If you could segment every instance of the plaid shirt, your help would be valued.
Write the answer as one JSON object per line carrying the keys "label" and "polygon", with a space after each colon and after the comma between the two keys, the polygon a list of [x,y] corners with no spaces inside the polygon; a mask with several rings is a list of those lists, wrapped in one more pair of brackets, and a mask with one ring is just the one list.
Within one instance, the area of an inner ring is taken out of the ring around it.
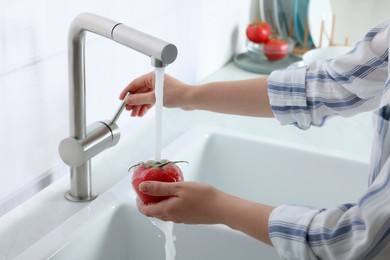
{"label": "plaid shirt", "polygon": [[313,125],[321,126],[327,118],[336,115],[347,117],[361,112],[375,110],[375,131],[370,166],[368,189],[356,202],[323,209],[286,205],[279,206],[272,213],[269,220],[269,230],[271,239],[280,256],[285,259],[371,259],[375,258],[390,259],[390,129],[389,125],[390,115],[390,85],[388,55],[390,40],[390,18],[380,23],[367,33],[364,39],[357,44],[353,50],[340,57],[322,62],[316,62],[304,67],[273,72],[268,78],[268,90],[271,104],[275,117],[283,124],[293,124],[302,129],[306,129]]}

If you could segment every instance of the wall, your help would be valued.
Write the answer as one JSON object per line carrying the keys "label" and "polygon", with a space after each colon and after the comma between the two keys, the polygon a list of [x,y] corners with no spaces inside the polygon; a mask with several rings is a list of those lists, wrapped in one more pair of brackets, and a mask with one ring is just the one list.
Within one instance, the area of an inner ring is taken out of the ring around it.
{"label": "wall", "polygon": [[198,81],[204,78],[210,74],[210,71],[214,71],[222,66],[221,65],[231,60],[233,53],[241,52],[245,50],[245,30],[249,20],[249,16],[251,13],[251,9],[256,8],[252,3],[258,1],[240,1],[240,4],[233,4],[239,1],[203,1],[203,11],[200,22],[200,28],[201,32],[199,40],[199,46],[198,65],[196,79]]}
{"label": "wall", "polygon": [[[239,46],[238,34],[248,22],[250,1],[220,0],[207,1],[191,0],[167,0],[163,1],[149,0],[69,0],[65,1],[45,0],[0,0],[0,182],[0,215],[27,198],[59,177],[67,174],[68,168],[60,161],[57,150],[59,141],[68,135],[68,99],[66,45],[68,28],[73,17],[82,12],[90,12],[106,16],[177,45],[179,52],[177,60],[165,70],[185,81],[193,83],[213,72],[229,61],[233,53]],[[122,88],[134,78],[151,70],[149,58],[110,41],[88,34],[86,47],[87,96],[87,122],[111,118],[119,104],[118,95]],[[127,115],[122,115],[118,123],[122,130],[122,135],[131,134],[142,124],[143,119],[129,119]]]}
{"label": "wall", "polygon": [[348,37],[351,44],[353,44],[362,39],[367,31],[378,22],[382,20],[390,17],[389,8],[390,10],[390,1],[386,0],[369,0],[371,1],[363,0],[331,0],[332,8],[336,16],[335,37],[336,43],[343,43],[345,38]]}

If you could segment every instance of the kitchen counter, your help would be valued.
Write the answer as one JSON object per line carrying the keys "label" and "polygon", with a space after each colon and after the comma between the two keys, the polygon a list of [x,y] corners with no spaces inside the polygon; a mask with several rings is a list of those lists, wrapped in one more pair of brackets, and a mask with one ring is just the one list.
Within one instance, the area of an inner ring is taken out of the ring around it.
{"label": "kitchen counter", "polygon": [[[292,126],[282,126],[274,119],[268,119],[229,115],[204,111],[185,111],[178,109],[165,109],[163,117],[163,137],[162,144],[165,146],[190,129],[199,126],[216,126],[272,138],[276,138],[288,142],[303,144],[329,150],[335,153],[345,153],[361,161],[368,162],[370,152],[372,133],[371,113],[365,113],[349,118],[334,118],[330,120],[321,128],[314,127],[304,131]],[[0,259],[12,259],[82,208],[88,207],[89,203],[72,203],[65,200],[63,195],[69,187],[69,177],[67,173],[63,178],[48,187],[21,205],[0,218]],[[154,125],[153,116],[147,116],[146,118],[136,119],[143,123],[135,131],[121,134],[125,140],[121,140],[118,145],[100,154],[94,158],[92,163],[93,181],[93,187],[100,195],[128,174],[127,169],[133,163],[153,157],[154,141]],[[206,78],[202,82],[225,80],[233,80],[257,77],[260,75],[238,69],[233,63],[229,63],[218,71]],[[105,157],[116,158],[115,160],[106,160]],[[131,147],[123,146],[131,142]]]}

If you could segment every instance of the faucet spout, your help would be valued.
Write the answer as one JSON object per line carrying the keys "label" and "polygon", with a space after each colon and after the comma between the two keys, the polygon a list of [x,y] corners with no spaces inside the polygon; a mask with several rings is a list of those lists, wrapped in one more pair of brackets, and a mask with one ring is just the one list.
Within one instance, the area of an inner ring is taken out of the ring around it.
{"label": "faucet spout", "polygon": [[[91,158],[103,150],[116,144],[119,140],[119,131],[115,122],[109,123],[100,122],[96,127],[91,127],[87,128],[86,121],[86,95],[85,72],[85,38],[86,32],[90,32],[105,37],[121,44],[146,55],[151,58],[151,64],[156,67],[162,67],[174,62],[177,56],[177,46],[159,39],[112,20],[90,13],[84,13],[77,16],[70,25],[68,36],[69,95],[69,137],[64,139],[60,146],[60,155],[64,162],[70,166],[70,190],[65,196],[68,200],[75,201],[90,201],[97,197],[92,193],[91,176]],[[75,154],[80,156],[74,159]]]}

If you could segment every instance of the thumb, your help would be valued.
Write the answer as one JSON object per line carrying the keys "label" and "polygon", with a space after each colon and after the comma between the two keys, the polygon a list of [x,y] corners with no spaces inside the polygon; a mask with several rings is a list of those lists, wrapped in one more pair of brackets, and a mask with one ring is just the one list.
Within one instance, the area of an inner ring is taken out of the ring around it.
{"label": "thumb", "polygon": [[139,184],[139,190],[143,193],[154,196],[173,196],[177,195],[178,190],[178,186],[177,183],[160,182],[154,181],[145,181]]}
{"label": "thumb", "polygon": [[139,93],[130,95],[125,98],[126,105],[136,106],[139,105],[143,105],[154,104],[155,102],[155,96],[153,91],[151,92],[143,93]]}

